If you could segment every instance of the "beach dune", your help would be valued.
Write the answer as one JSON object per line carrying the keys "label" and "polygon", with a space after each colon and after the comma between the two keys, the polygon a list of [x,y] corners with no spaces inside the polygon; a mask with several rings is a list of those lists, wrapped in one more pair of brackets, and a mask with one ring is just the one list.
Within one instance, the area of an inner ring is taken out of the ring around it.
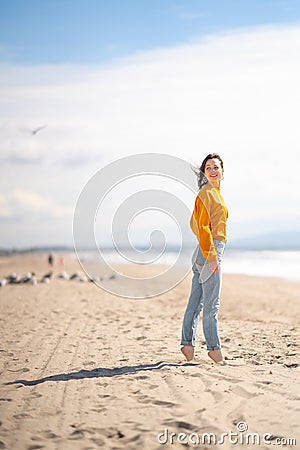
{"label": "beach dune", "polygon": [[[273,278],[252,277],[244,275],[223,275],[219,328],[223,351],[228,363],[225,367],[214,364],[207,356],[200,321],[196,351],[197,364],[184,363],[180,350],[181,324],[191,285],[191,273],[173,289],[157,297],[135,300],[115,296],[91,283],[82,283],[77,280],[58,279],[56,275],[63,269],[54,265],[52,278],[49,284],[26,285],[7,285],[0,288],[1,325],[0,330],[1,385],[0,404],[0,449],[30,450],[39,449],[139,449],[180,448],[184,445],[204,449],[215,448],[224,449],[251,448],[269,449],[279,442],[287,448],[299,449],[299,331],[298,327],[300,284]],[[49,271],[46,254],[30,254],[0,259],[0,277],[14,272],[23,274],[33,270],[39,277]],[[81,269],[76,260],[66,253],[64,270],[71,274]],[[254,439],[253,445],[245,445],[244,439]],[[111,279],[109,283],[117,283],[118,279]]]}

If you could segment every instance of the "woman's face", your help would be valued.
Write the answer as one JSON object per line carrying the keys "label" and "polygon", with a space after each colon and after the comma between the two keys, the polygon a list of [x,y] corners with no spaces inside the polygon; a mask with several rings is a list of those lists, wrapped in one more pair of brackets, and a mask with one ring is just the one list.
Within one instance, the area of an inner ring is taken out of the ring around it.
{"label": "woman's face", "polygon": [[212,158],[214,159],[209,159],[206,163],[205,167],[205,171],[204,173],[209,182],[211,182],[213,185],[218,187],[222,178],[222,173],[223,175],[224,170],[221,166],[221,162],[216,158]]}

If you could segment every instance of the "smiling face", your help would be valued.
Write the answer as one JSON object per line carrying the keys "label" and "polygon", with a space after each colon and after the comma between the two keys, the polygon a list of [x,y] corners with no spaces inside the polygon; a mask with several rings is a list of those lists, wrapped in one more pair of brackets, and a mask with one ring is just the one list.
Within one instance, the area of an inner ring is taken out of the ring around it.
{"label": "smiling face", "polygon": [[222,168],[220,160],[216,158],[215,158],[207,160],[205,165],[205,169],[204,173],[209,182],[215,187],[219,187],[220,185],[220,180],[222,179],[222,175],[224,171],[224,169]]}

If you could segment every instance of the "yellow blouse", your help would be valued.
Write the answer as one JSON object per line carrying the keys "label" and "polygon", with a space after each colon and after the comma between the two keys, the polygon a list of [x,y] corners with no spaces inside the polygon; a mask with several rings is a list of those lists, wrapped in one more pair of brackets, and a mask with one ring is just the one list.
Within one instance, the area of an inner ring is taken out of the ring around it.
{"label": "yellow blouse", "polygon": [[228,210],[219,189],[214,187],[210,184],[205,184],[200,190],[196,198],[195,203],[194,210],[190,220],[190,225],[193,232],[197,238],[204,258],[206,258],[210,261],[217,261],[217,255],[213,243],[213,239],[221,240],[222,241],[227,242],[226,227],[226,223],[228,216]]}

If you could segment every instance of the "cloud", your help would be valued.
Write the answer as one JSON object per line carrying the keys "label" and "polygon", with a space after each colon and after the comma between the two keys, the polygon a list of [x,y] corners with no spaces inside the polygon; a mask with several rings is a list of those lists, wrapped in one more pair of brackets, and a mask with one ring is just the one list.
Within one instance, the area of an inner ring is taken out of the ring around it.
{"label": "cloud", "polygon": [[[5,64],[0,69],[0,124],[13,123],[9,130],[0,126],[0,160],[5,163],[6,173],[2,178],[3,192],[14,192],[16,179],[20,190],[39,193],[49,199],[63,197],[64,204],[71,208],[82,187],[96,170],[107,163],[126,155],[147,152],[160,152],[174,155],[199,164],[208,152],[217,151],[223,156],[225,165],[225,179],[221,188],[230,207],[233,225],[251,234],[255,223],[263,227],[277,228],[276,217],[292,220],[294,206],[300,203],[297,176],[290,172],[300,164],[299,150],[300,132],[298,124],[300,64],[300,26],[266,26],[256,28],[241,29],[205,37],[188,44],[139,53],[103,66],[34,66],[22,67]],[[18,127],[33,127],[43,123],[48,123],[47,129],[33,137],[19,132]],[[53,214],[54,204],[45,202],[45,213]],[[3,218],[10,210],[10,203],[3,204]]]}
{"label": "cloud", "polygon": [[36,192],[28,191],[17,188],[5,195],[3,194],[0,195],[0,221],[27,221],[31,222],[37,220],[37,219],[42,221],[72,217],[73,211],[71,208],[58,206],[50,197],[42,195]]}
{"label": "cloud", "polygon": [[195,11],[188,10],[186,9],[186,5],[180,4],[176,4],[178,5],[172,5],[170,8],[171,13],[175,14],[177,18],[185,20],[192,20],[202,18],[208,15],[208,13],[207,12],[199,11],[193,10]]}
{"label": "cloud", "polygon": [[84,148],[82,150],[74,151],[73,150],[72,154],[68,155],[61,160],[61,163],[63,167],[68,168],[75,168],[82,167],[87,165],[99,163],[102,159],[103,158],[100,152],[96,153],[97,152],[91,153],[93,152],[86,152]]}
{"label": "cloud", "polygon": [[170,150],[181,151],[183,140],[194,146],[198,140],[205,145],[217,140],[215,129],[217,125],[221,145],[223,137],[232,139],[232,134],[247,141],[271,139],[271,134],[279,134],[279,130],[273,127],[280,122],[281,126],[292,128],[296,120],[291,113],[296,105],[296,99],[291,95],[295,90],[300,66],[294,56],[299,49],[299,29],[275,29],[267,27],[256,30],[241,31],[208,37],[195,44],[143,53],[103,68],[74,67],[75,76],[69,68],[56,68],[61,80],[53,80],[53,68],[14,68],[15,75],[23,71],[27,74],[18,85],[3,92],[2,115],[9,98],[18,94],[17,107],[14,112],[21,122],[28,117],[27,106],[31,103],[31,122],[51,121],[46,135],[40,135],[39,145],[64,158],[78,152],[78,147],[85,153],[102,151],[108,155],[111,149],[118,154],[126,153],[131,147],[133,151],[153,148],[154,143],[159,151],[167,145]]}

